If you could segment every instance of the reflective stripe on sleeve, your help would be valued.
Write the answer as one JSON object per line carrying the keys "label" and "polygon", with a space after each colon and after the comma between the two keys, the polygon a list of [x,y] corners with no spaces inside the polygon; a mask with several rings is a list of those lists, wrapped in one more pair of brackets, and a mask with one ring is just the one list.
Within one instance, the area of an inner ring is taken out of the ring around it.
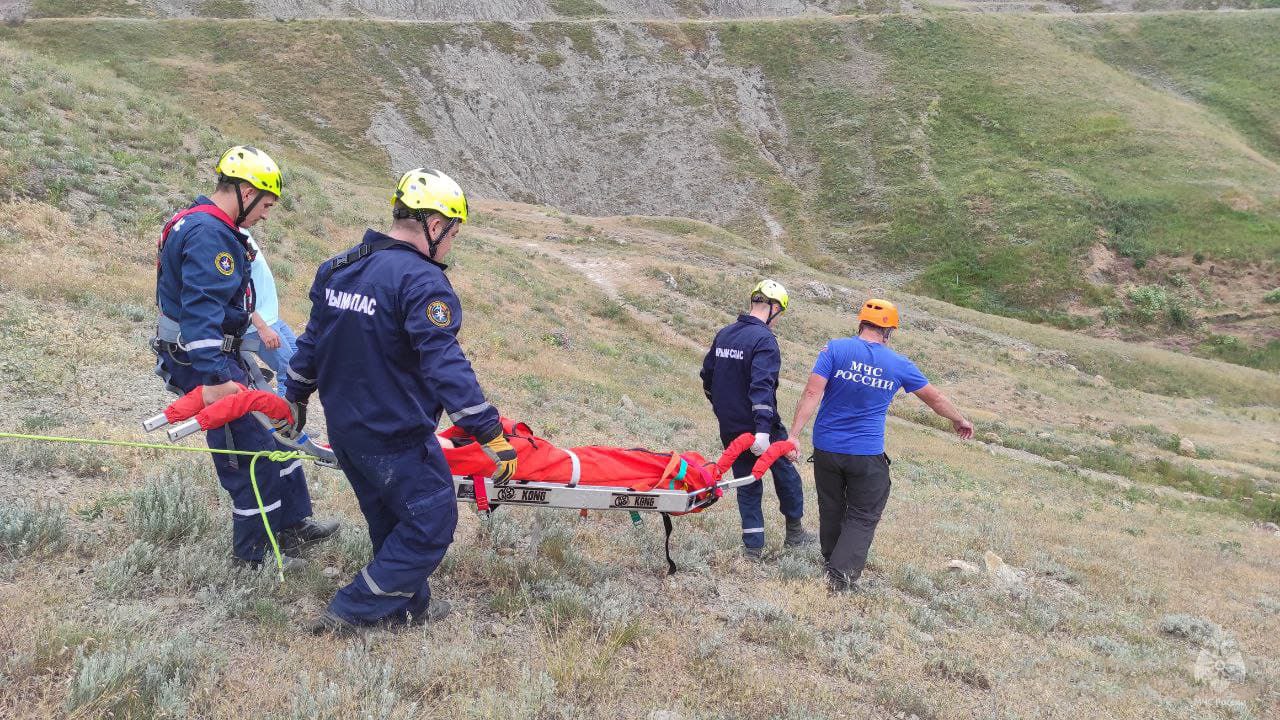
{"label": "reflective stripe on sleeve", "polygon": [[492,407],[487,401],[486,402],[459,410],[449,415],[450,420],[455,423],[459,420],[466,417],[478,414]]}
{"label": "reflective stripe on sleeve", "polygon": [[771,413],[773,412],[772,406],[765,404],[757,404],[752,406],[752,411],[761,411],[759,410],[767,411]]}
{"label": "reflective stripe on sleeve", "polygon": [[207,339],[188,342],[181,346],[183,349],[188,351],[207,348],[221,348],[223,344],[223,338],[216,339]]}
{"label": "reflective stripe on sleeve", "polygon": [[367,566],[361,570],[361,575],[372,593],[379,596],[390,597],[397,597],[412,598],[415,593],[403,592],[387,592],[382,590],[370,575]]}
{"label": "reflective stripe on sleeve", "polygon": [[742,530],[742,534],[764,533],[764,527],[759,527],[757,528],[745,528]]}
{"label": "reflective stripe on sleeve", "polygon": [[302,467],[302,460],[298,459],[281,469],[280,476],[283,476],[294,472]]}

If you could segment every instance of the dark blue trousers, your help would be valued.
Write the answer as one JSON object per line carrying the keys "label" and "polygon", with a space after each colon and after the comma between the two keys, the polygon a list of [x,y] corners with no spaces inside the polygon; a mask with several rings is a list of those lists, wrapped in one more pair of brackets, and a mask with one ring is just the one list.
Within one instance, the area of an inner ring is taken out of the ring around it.
{"label": "dark blue trousers", "polygon": [[[757,481],[738,488],[736,493],[742,526],[742,540],[745,547],[762,548],[765,543],[762,501],[764,486],[763,481]],[[800,519],[804,512],[804,501],[801,477],[793,464],[784,458],[779,458],[770,469],[782,514],[789,519]],[[748,476],[758,457],[749,451],[745,451],[734,463],[732,471],[734,477]],[[722,441],[726,447],[737,436],[723,436]]]}
{"label": "dark blue trousers", "polygon": [[328,609],[351,623],[406,622],[427,611],[431,593],[428,578],[439,565],[453,539],[459,513],[451,474],[434,437],[406,450],[390,453],[369,454],[342,450],[340,438],[333,438],[335,454],[355,493],[362,512],[367,521],[374,554],[373,560],[347,585],[338,592]]}
{"label": "dark blue trousers", "polygon": [[[233,554],[242,560],[256,562],[261,561],[270,546],[250,479],[250,457],[213,454],[212,458],[220,484],[231,496],[233,508]],[[279,464],[264,458],[255,463],[257,482],[272,530],[276,532],[296,525],[312,515],[312,506],[301,459]],[[248,451],[289,450],[275,441],[273,433],[252,416],[246,416],[227,425],[207,432],[206,441],[209,448]],[[185,393],[200,385],[199,379],[186,360],[185,352],[162,353],[158,370],[167,383]],[[247,384],[245,372],[237,366],[235,381]]]}

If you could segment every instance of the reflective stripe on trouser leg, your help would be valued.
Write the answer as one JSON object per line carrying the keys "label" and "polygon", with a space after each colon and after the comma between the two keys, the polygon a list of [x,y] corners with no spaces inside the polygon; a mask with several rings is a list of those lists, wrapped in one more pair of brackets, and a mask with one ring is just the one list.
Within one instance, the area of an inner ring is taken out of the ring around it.
{"label": "reflective stripe on trouser leg", "polygon": [[409,615],[417,616],[425,612],[430,602],[429,576],[435,571],[452,541],[457,521],[457,504],[450,473],[439,448],[434,441],[401,452],[376,455],[367,455],[342,452],[340,438],[334,438],[337,458],[355,493],[373,534],[383,535],[372,560],[350,583],[339,591],[329,606],[331,611],[353,623],[368,624],[384,621],[400,621]]}

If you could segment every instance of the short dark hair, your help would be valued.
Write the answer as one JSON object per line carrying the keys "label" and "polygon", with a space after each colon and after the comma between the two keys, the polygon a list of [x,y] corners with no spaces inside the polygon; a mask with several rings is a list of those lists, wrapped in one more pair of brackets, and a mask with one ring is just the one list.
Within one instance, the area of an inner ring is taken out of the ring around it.
{"label": "short dark hair", "polygon": [[219,175],[215,188],[215,192],[234,191],[236,188],[242,181],[222,175]]}
{"label": "short dark hair", "polygon": [[866,328],[871,328],[881,332],[886,338],[895,328],[885,328],[866,321],[860,321],[858,329],[858,334],[861,334]]}

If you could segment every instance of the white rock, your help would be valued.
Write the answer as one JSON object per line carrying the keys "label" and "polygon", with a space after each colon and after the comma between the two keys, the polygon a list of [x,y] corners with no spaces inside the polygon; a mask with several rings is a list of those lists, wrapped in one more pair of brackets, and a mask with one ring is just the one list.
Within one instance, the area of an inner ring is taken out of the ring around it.
{"label": "white rock", "polygon": [[1195,444],[1189,439],[1184,437],[1180,439],[1178,447],[1178,454],[1189,457],[1197,457],[1197,450]]}
{"label": "white rock", "polygon": [[988,550],[984,552],[984,562],[989,576],[998,583],[1012,588],[1021,585],[1022,581],[1015,569],[1009,566],[996,554]]}
{"label": "white rock", "polygon": [[322,571],[324,576],[328,578],[335,578],[339,576],[339,572],[338,568],[331,566],[327,566]]}
{"label": "white rock", "polygon": [[963,560],[957,559],[953,559],[947,564],[947,569],[957,571],[968,574],[973,573],[978,573],[980,570],[978,566]]}

